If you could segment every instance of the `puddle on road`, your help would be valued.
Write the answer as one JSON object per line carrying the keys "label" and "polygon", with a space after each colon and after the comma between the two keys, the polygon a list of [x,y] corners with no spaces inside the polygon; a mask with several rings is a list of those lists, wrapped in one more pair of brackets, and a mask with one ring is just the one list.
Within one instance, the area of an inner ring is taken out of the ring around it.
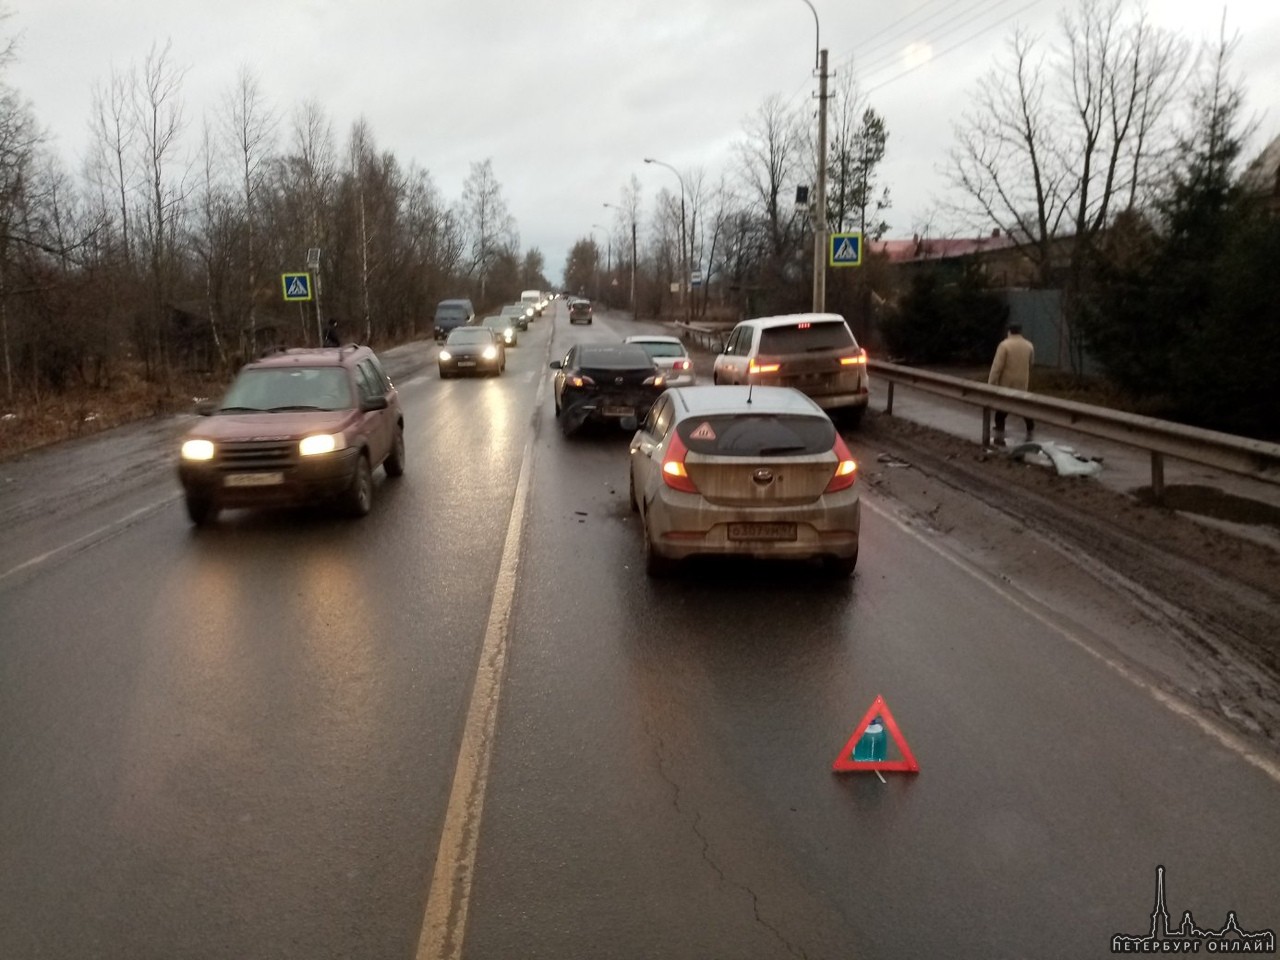
{"label": "puddle on road", "polygon": [[[1167,485],[1161,507],[1243,525],[1268,526],[1280,532],[1280,507],[1227,493],[1212,487],[1197,485]],[[1153,504],[1152,492],[1149,486],[1133,489],[1131,493],[1144,503]]]}

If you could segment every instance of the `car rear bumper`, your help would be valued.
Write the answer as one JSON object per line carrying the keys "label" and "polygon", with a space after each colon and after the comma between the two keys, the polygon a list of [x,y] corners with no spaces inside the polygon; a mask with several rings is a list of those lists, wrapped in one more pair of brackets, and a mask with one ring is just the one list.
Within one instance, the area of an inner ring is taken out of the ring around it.
{"label": "car rear bumper", "polygon": [[563,413],[583,421],[602,422],[620,422],[624,417],[633,416],[639,421],[645,418],[660,394],[645,392],[600,393],[582,394],[566,390],[561,399]]}
{"label": "car rear bumper", "polygon": [[[655,551],[664,557],[679,559],[700,555],[790,559],[825,557],[847,558],[857,556],[860,530],[860,497],[856,489],[825,494],[815,503],[790,506],[739,508],[708,503],[702,496],[673,490],[664,485],[652,501],[646,504],[646,521],[653,536]],[[737,540],[730,536],[730,524],[795,524],[795,540]]]}
{"label": "car rear bumper", "polygon": [[[179,479],[188,497],[210,501],[220,507],[238,507],[302,505],[330,500],[346,492],[352,485],[361,451],[354,446],[331,454],[303,458],[292,464],[265,470],[238,470],[213,464],[200,464],[184,461],[179,464]],[[228,486],[228,478],[255,475],[269,477],[278,474],[280,482],[257,486]]]}

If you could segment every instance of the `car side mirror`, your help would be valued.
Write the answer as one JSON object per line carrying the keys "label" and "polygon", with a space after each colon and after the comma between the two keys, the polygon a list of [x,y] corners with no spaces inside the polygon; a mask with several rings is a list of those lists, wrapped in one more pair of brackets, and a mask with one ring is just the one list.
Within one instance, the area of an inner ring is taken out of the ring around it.
{"label": "car side mirror", "polygon": [[387,409],[389,404],[387,397],[383,396],[369,398],[369,397],[361,399],[360,408],[362,412],[368,412]]}
{"label": "car side mirror", "polygon": [[196,413],[203,416],[211,416],[218,408],[218,401],[210,399],[204,399],[196,403]]}
{"label": "car side mirror", "polygon": [[549,368],[554,369],[562,369],[563,365],[561,360],[557,360],[549,363]]}

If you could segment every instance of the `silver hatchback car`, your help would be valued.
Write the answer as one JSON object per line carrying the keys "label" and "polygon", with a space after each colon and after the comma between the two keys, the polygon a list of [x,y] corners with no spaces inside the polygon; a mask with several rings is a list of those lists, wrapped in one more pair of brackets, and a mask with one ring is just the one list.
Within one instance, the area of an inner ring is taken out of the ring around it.
{"label": "silver hatchback car", "polygon": [[821,559],[834,574],[850,576],[859,558],[860,498],[856,487],[857,465],[828,415],[811,399],[792,387],[702,387],[668,389],[656,402],[630,443],[630,502],[642,521],[647,572],[652,576],[670,575],[679,560],[700,555],[737,555],[761,558]]}

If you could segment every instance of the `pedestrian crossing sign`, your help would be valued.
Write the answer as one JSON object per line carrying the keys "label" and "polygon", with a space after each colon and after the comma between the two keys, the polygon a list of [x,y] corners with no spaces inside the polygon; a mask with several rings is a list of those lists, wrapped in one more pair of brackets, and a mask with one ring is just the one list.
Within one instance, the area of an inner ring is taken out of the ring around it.
{"label": "pedestrian crossing sign", "polygon": [[861,265],[862,259],[862,233],[858,231],[844,233],[832,233],[829,239],[829,267],[856,267]]}
{"label": "pedestrian crossing sign", "polygon": [[283,297],[285,301],[308,301],[312,300],[310,277],[309,273],[284,273],[282,277]]}

